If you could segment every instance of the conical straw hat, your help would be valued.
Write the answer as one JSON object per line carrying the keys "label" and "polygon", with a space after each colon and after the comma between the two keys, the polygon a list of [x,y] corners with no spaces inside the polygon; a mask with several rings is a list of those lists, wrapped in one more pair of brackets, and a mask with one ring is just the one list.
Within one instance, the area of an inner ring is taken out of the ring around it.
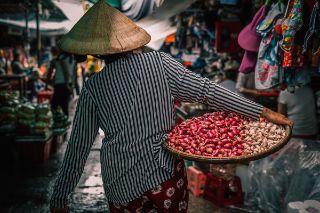
{"label": "conical straw hat", "polygon": [[141,28],[119,11],[105,3],[105,0],[100,0],[87,11],[83,16],[73,27],[67,34],[63,36],[59,43],[59,47],[64,51],[75,54],[84,55],[107,55],[125,52],[133,50],[143,46],[149,42],[151,38],[149,34],[145,30]]}

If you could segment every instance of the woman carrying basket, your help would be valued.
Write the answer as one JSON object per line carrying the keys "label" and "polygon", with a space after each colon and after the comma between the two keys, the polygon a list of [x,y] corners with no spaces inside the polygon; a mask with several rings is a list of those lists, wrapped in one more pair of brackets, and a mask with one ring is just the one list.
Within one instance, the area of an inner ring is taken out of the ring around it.
{"label": "woman carrying basket", "polygon": [[262,116],[275,123],[292,125],[291,121],[279,114],[265,108],[189,71],[167,54],[158,52],[143,53],[137,54],[133,51],[150,42],[150,35],[117,10],[106,4],[104,0],[100,0],[83,16],[67,35],[63,37],[60,43],[60,48],[69,53],[81,55],[92,55],[105,59],[106,65],[104,69],[90,78],[85,84],[79,98],[70,140],[66,152],[62,166],[56,182],[51,200],[51,212],[67,212],[67,198],[78,183],[91,147],[96,137],[99,127],[104,131],[106,136],[103,142],[100,155],[102,176],[105,193],[109,202],[110,212],[187,212],[188,204],[187,179],[183,162],[178,160],[162,148],[168,131],[175,125],[174,106],[174,99],[183,101],[204,103],[218,110],[233,111],[257,119]]}

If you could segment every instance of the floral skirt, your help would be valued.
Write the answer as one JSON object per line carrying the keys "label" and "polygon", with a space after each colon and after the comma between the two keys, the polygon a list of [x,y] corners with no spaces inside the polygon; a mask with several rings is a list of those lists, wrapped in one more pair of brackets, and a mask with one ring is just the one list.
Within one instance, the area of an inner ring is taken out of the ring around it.
{"label": "floral skirt", "polygon": [[176,162],[174,176],[170,179],[164,182],[158,186],[146,192],[140,197],[128,203],[123,203],[119,204],[111,202],[109,202],[109,209],[111,213],[160,213],[171,213],[178,212],[185,213],[187,212],[189,195],[188,196],[187,183],[187,179],[186,172],[183,159]]}

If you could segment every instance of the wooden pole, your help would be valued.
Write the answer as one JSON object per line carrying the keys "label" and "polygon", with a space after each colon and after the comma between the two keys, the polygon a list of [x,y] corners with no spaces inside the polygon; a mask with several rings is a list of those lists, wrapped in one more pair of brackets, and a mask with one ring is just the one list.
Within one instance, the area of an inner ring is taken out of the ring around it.
{"label": "wooden pole", "polygon": [[41,64],[40,59],[41,61],[41,42],[40,25],[40,5],[41,7],[40,2],[42,0],[36,0],[36,30],[37,46],[37,58],[38,66],[39,68]]}

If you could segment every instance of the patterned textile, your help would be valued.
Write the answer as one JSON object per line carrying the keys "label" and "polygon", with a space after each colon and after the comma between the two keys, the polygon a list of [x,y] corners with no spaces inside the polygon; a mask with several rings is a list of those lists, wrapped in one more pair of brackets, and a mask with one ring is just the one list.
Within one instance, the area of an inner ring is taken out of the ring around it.
{"label": "patterned textile", "polygon": [[301,28],[303,23],[302,14],[302,8],[303,4],[302,0],[290,0],[288,10],[285,18],[282,24],[282,28],[283,38],[281,42],[281,47],[284,51],[288,52],[294,48],[294,41],[295,35],[300,28]]}
{"label": "patterned textile", "polygon": [[277,3],[272,6],[267,15],[265,19],[259,24],[257,28],[257,32],[261,34],[263,38],[260,44],[257,63],[255,69],[255,87],[258,89],[268,89],[278,85],[280,77],[281,69],[281,63],[280,56],[281,50],[279,44],[281,37],[275,30],[275,26],[280,23],[282,14],[283,14],[285,9],[283,4]]}
{"label": "patterned textile", "polygon": [[128,203],[124,203],[120,204],[111,202],[109,202],[109,208],[112,213],[140,213],[144,212],[149,213],[155,213],[159,212],[163,213],[170,212],[187,212],[188,204],[188,197],[186,172],[183,160],[178,160],[176,163],[174,177],[164,182],[158,186],[150,190],[145,193],[140,197]]}
{"label": "patterned textile", "polygon": [[305,64],[304,63],[303,49],[301,45],[294,45],[293,49],[292,49],[288,52],[284,52],[283,59],[282,67],[301,67]]}

